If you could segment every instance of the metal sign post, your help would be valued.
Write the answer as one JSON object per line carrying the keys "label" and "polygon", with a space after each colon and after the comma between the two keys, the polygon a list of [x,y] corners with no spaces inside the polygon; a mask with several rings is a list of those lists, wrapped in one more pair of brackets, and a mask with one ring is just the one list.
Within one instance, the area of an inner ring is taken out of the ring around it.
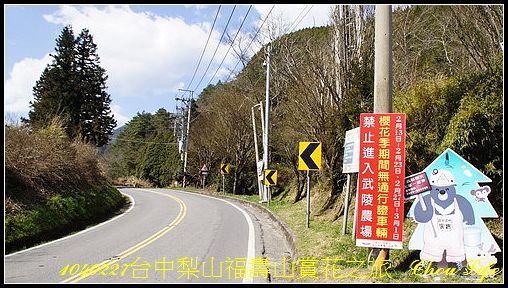
{"label": "metal sign post", "polygon": [[205,163],[200,170],[201,173],[203,177],[202,180],[202,187],[204,190],[205,186],[205,181],[206,175],[207,175],[209,170],[208,169],[208,168]]}
{"label": "metal sign post", "polygon": [[[351,173],[359,173],[359,157],[360,135],[360,127],[358,127],[353,129],[346,131],[344,144],[343,169],[343,173],[347,173],[347,184],[344,203],[344,216],[343,220],[342,235],[346,234],[347,227],[348,213],[348,207],[351,177]],[[354,234],[354,228],[352,233]]]}
{"label": "metal sign post", "polygon": [[225,176],[226,175],[222,174],[222,191],[225,195]]}
{"label": "metal sign post", "polygon": [[299,159],[298,170],[302,170],[307,171],[307,191],[306,195],[307,203],[306,227],[309,228],[310,216],[310,181],[309,170],[321,170],[321,156],[322,152],[321,146],[321,142],[299,142]]}
{"label": "metal sign post", "polygon": [[230,165],[227,163],[221,163],[220,170],[221,175],[222,173],[222,180],[223,192],[225,195],[225,174],[229,174],[230,172]]}
{"label": "metal sign post", "polygon": [[267,206],[271,205],[270,204],[271,196],[271,191],[269,186],[266,186],[267,192]]}
{"label": "metal sign post", "polygon": [[356,239],[356,222],[358,206],[359,196],[359,192],[358,194],[359,188],[359,180],[358,182],[359,177],[357,177],[357,181],[355,197],[356,197],[354,213],[353,217],[352,232],[352,240],[355,241]]}
{"label": "metal sign post", "polygon": [[257,180],[259,188],[259,197],[261,202],[263,202],[264,198],[264,194],[265,188],[263,184],[264,177],[263,173],[264,163],[261,159],[260,161],[258,161],[256,166],[257,170]]}
{"label": "metal sign post", "polygon": [[271,199],[270,186],[278,184],[277,183],[277,170],[264,170],[264,184],[268,192],[267,201],[268,207],[270,204]]}
{"label": "metal sign post", "polygon": [[307,170],[307,191],[306,196],[307,204],[306,202],[307,207],[306,218],[306,227],[309,228],[310,224],[310,181],[309,170]]}
{"label": "metal sign post", "polygon": [[342,235],[345,235],[346,233],[347,222],[348,214],[348,206],[350,185],[351,175],[350,173],[347,173],[347,184],[344,203],[344,214],[342,230]]}

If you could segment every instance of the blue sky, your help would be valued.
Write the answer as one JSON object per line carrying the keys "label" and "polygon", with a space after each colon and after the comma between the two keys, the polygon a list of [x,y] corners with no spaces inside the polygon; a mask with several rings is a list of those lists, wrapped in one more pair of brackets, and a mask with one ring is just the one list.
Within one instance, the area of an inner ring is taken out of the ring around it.
{"label": "blue sky", "polygon": [[[139,112],[145,111],[152,113],[162,107],[174,113],[176,107],[175,96],[182,94],[177,89],[191,88],[196,98],[209,81],[213,84],[239,71],[231,71],[238,60],[233,52],[236,47],[245,48],[273,6],[272,4],[253,5],[232,49],[227,54],[229,43],[219,41],[233,9],[235,10],[226,32],[233,37],[236,33],[250,5],[222,5],[207,47],[194,79],[190,82],[208,38],[219,5],[38,5],[4,5],[4,120],[12,121],[28,115],[29,103],[33,98],[32,88],[46,66],[52,59],[48,54],[54,52],[56,40],[65,25],[71,24],[76,35],[84,28],[89,29],[98,48],[101,64],[109,76],[107,92],[111,95],[111,107],[119,128]],[[266,22],[277,22],[294,31],[307,27],[328,25],[330,5],[275,5]],[[259,41],[254,41],[249,50],[249,56],[258,51],[262,44],[268,41],[266,28],[272,26],[265,24],[261,30]],[[204,72],[211,60],[210,69]],[[201,84],[197,84],[204,74]],[[216,56],[212,57],[217,46]],[[224,57],[224,63],[218,67]]]}

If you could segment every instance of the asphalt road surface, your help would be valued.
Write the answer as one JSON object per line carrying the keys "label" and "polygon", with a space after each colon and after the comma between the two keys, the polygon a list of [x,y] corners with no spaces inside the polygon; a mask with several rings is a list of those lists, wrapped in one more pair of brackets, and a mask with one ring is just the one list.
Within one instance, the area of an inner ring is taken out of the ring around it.
{"label": "asphalt road surface", "polygon": [[134,204],[125,214],[87,230],[56,241],[5,256],[5,283],[12,283],[172,283],[241,283],[264,282],[263,278],[265,271],[255,246],[258,238],[249,214],[238,205],[224,200],[186,192],[164,189],[131,189],[123,188],[122,192],[130,196],[134,200]]}

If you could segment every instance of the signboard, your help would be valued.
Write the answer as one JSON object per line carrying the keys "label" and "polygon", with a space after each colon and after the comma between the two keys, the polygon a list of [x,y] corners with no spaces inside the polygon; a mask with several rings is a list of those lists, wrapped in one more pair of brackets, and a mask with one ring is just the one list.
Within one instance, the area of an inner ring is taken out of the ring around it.
{"label": "signboard", "polygon": [[399,113],[362,113],[360,117],[360,152],[357,203],[358,207],[356,231],[356,246],[373,247],[392,249],[402,249],[404,210],[404,200],[403,196],[405,168],[405,114]]}
{"label": "signboard", "polygon": [[265,170],[264,173],[264,184],[265,186],[269,186],[276,185],[277,183],[277,170]]}
{"label": "signboard", "polygon": [[344,144],[343,169],[343,173],[359,173],[359,157],[360,135],[360,127],[357,128],[346,131],[345,139]]}
{"label": "signboard", "polygon": [[205,163],[202,168],[200,170],[201,174],[206,175],[207,175],[209,171]]}
{"label": "signboard", "polygon": [[259,181],[263,181],[263,174],[264,162],[262,161],[258,161],[257,164],[257,171],[258,179]]}
{"label": "signboard", "polygon": [[229,174],[230,169],[230,165],[226,163],[221,163],[220,170],[221,174]]}
{"label": "signboard", "polygon": [[[433,189],[423,193],[412,203],[407,216],[414,218],[418,224],[409,241],[408,250],[422,250],[435,249],[439,254],[444,249],[458,249],[463,251],[457,255],[467,258],[468,264],[477,263],[476,267],[482,267],[482,271],[489,271],[488,266],[498,261],[493,254],[501,252],[501,248],[491,233],[482,218],[495,218],[499,217],[489,200],[490,187],[479,183],[488,183],[492,180],[449,147],[422,171],[426,174]],[[456,208],[449,212],[450,215],[461,215],[461,221],[453,219],[447,223],[443,220],[441,215],[435,213],[426,218],[425,212],[452,210],[450,206]],[[450,224],[451,228],[445,233],[441,233],[443,224]],[[437,237],[434,237],[432,227],[434,223]],[[437,239],[437,243],[428,240],[433,237]],[[422,203],[427,203],[424,211]],[[487,264],[478,264],[483,262],[485,260]],[[442,190],[446,198],[441,195]],[[428,236],[430,230],[432,237]]]}
{"label": "signboard", "polygon": [[321,170],[321,142],[299,142],[299,161],[298,170]]}
{"label": "signboard", "polygon": [[405,200],[413,199],[417,195],[424,192],[432,190],[428,180],[427,176],[425,172],[420,172],[409,176],[405,178]]}

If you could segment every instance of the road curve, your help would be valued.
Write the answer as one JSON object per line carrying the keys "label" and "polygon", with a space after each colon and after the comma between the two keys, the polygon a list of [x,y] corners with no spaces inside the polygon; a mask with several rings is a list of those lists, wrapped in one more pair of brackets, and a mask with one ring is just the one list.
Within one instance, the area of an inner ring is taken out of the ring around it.
{"label": "road curve", "polygon": [[248,283],[253,281],[249,277],[249,272],[253,268],[245,258],[260,257],[254,253],[254,231],[251,220],[247,213],[237,206],[224,200],[191,193],[166,189],[143,189],[125,188],[120,190],[134,199],[135,205],[123,216],[70,237],[31,249],[4,256],[4,282],[9,283],[201,283],[205,282],[220,283]]}

